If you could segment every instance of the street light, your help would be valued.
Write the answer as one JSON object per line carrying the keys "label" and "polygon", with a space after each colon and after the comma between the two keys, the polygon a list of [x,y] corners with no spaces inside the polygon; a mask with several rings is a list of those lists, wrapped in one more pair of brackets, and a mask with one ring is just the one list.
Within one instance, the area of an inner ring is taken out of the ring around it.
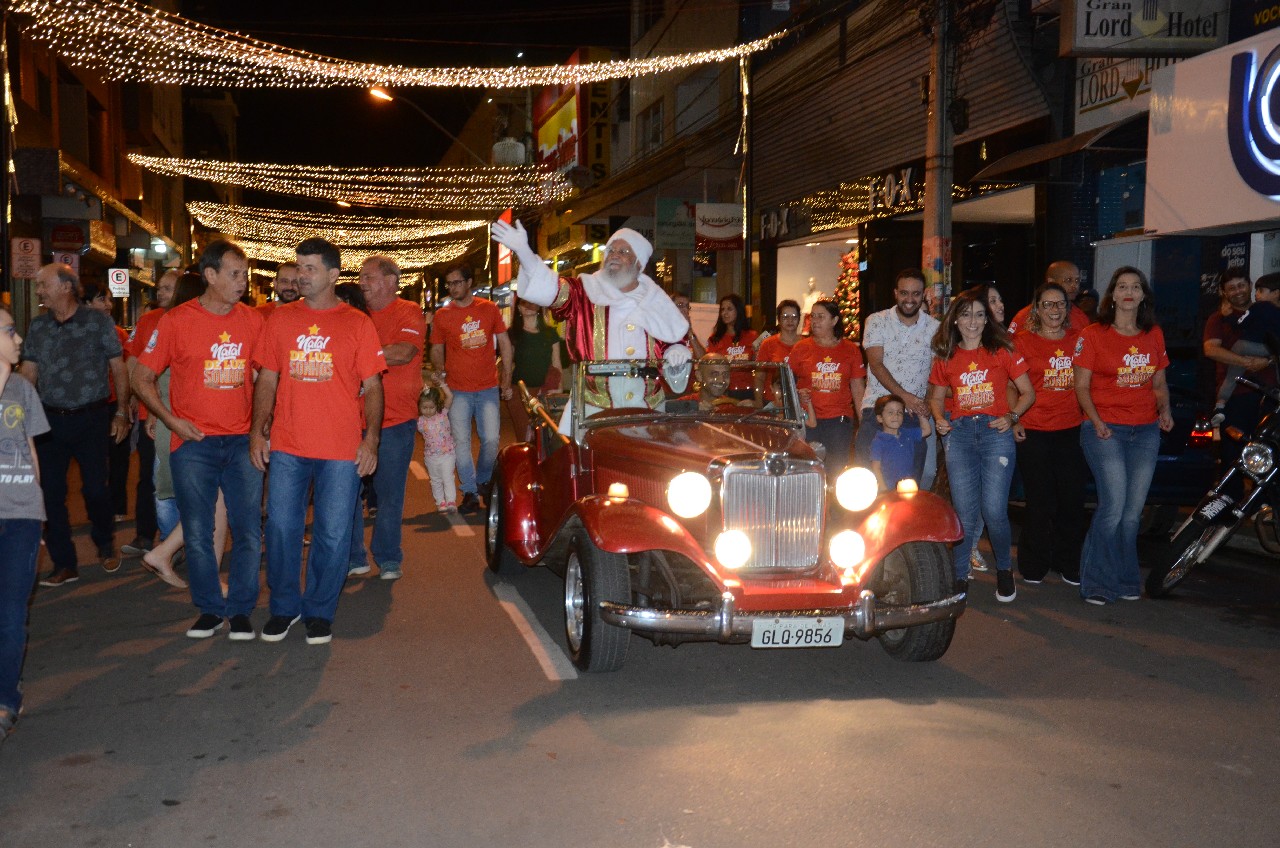
{"label": "street light", "polygon": [[370,94],[374,99],[390,102],[400,102],[410,107],[418,113],[478,161],[481,166],[488,167],[489,163],[469,147],[413,101],[402,96],[400,97],[394,96],[387,88],[375,86],[369,89]]}

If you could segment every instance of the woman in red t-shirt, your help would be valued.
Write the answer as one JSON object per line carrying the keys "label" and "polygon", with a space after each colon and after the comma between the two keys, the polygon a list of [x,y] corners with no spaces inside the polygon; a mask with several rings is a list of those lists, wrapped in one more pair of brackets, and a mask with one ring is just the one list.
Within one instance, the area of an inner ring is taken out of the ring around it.
{"label": "woman in red t-shirt", "polygon": [[[1008,498],[1015,462],[1014,426],[1035,400],[1024,359],[1016,353],[1003,327],[988,318],[984,290],[977,288],[960,293],[953,301],[932,342],[934,357],[927,400],[944,446],[952,499],[966,538],[952,550],[958,591],[967,591],[971,559],[985,522],[997,564],[997,601],[1010,602],[1017,596],[1012,574],[1011,529],[1008,514]],[[1007,387],[1012,381],[1017,395],[1010,410]]]}
{"label": "woman in red t-shirt", "polygon": [[1115,272],[1099,306],[1098,321],[1082,330],[1074,358],[1075,390],[1086,420],[1081,426],[1081,446],[1096,482],[1098,505],[1085,540],[1081,564],[1081,596],[1089,603],[1101,605],[1118,600],[1139,600],[1140,576],[1136,542],[1140,519],[1157,460],[1161,432],[1173,428],[1165,370],[1169,363],[1161,330],[1156,324],[1152,290],[1141,270],[1126,265]]}
{"label": "woman in red t-shirt", "polygon": [[1017,444],[1017,463],[1024,485],[1026,512],[1018,542],[1018,569],[1025,582],[1040,584],[1049,571],[1057,571],[1065,583],[1079,585],[1080,554],[1086,527],[1084,500],[1086,478],[1084,457],[1080,447],[1080,424],[1083,418],[1074,389],[1073,360],[1078,334],[1069,324],[1070,302],[1064,288],[1057,283],[1045,283],[1035,292],[1023,330],[1014,336],[1014,344],[1029,366],[1028,374],[1035,393],[1035,403],[1014,427]]}
{"label": "woman in red t-shirt", "polygon": [[[755,355],[753,345],[758,333],[750,328],[742,298],[735,294],[721,296],[719,303],[719,317],[707,342],[706,353],[721,353],[731,361],[751,361]],[[752,375],[742,368],[731,377],[728,395],[737,400],[752,400],[754,395]]]}
{"label": "woman in red t-shirt", "polygon": [[824,463],[828,479],[833,482],[848,464],[855,423],[853,411],[860,407],[865,387],[866,369],[860,349],[855,343],[845,338],[841,312],[833,300],[818,300],[811,311],[811,336],[797,342],[791,350],[789,364],[794,374],[802,403],[807,407],[811,402],[818,422],[808,436],[809,440],[820,442],[825,448]]}
{"label": "woman in red t-shirt", "polygon": [[[793,347],[802,338],[799,332],[801,309],[796,301],[788,299],[780,302],[777,307],[777,327],[775,333],[760,341],[755,357],[757,361],[787,363]],[[765,375],[757,375],[757,400],[762,404],[768,401],[774,400],[772,388],[764,385]]]}

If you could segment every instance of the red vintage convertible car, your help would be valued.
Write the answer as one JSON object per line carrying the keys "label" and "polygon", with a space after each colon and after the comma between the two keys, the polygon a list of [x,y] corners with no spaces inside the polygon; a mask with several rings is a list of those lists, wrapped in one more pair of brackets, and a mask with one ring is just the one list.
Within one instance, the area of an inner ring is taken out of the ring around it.
{"label": "red vintage convertible car", "polygon": [[877,638],[890,656],[909,661],[934,661],[946,652],[967,597],[955,591],[949,544],[963,537],[957,517],[947,502],[906,482],[896,492],[878,493],[873,474],[857,467],[844,472],[829,493],[821,461],[805,437],[804,419],[790,369],[773,363],[734,363],[733,368],[750,370],[756,389],[754,399],[715,398],[709,403],[701,385],[685,398],[666,397],[657,407],[597,409],[588,400],[642,398],[660,384],[660,361],[589,361],[576,366],[568,398],[560,408],[525,396],[532,422],[529,441],[508,446],[500,454],[486,518],[486,555],[494,573],[545,565],[564,576],[565,628],[570,655],[579,670],[612,671],[624,664],[632,630],[661,645],[696,640],[747,642],[758,648],[835,647],[848,637]]}

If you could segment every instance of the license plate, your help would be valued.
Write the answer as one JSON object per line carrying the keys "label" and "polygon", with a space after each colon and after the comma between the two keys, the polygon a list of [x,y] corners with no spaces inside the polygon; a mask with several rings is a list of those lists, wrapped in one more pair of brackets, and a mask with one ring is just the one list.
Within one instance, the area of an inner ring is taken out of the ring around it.
{"label": "license plate", "polygon": [[751,646],[757,648],[795,648],[834,647],[843,644],[844,620],[841,616],[819,618],[781,618],[753,620]]}
{"label": "license plate", "polygon": [[1206,522],[1213,522],[1226,510],[1234,503],[1228,495],[1221,495],[1206,503],[1200,506],[1197,511],[1198,518]]}

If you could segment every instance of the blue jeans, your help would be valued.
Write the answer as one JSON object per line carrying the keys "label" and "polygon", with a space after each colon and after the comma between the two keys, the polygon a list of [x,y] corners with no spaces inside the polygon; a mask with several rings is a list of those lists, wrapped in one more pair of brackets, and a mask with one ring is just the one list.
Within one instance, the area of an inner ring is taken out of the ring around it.
{"label": "blue jeans", "polygon": [[[273,450],[270,455],[266,534],[268,585],[270,589],[270,611],[273,616],[334,619],[341,590],[346,578],[352,531],[351,517],[359,497],[361,482],[354,461],[311,459]],[[301,588],[302,546],[309,490],[312,492],[313,518],[310,550],[308,555],[305,594]]]}
{"label": "blue jeans", "polygon": [[1098,504],[1085,540],[1080,569],[1081,585],[1080,589],[1082,597],[1099,596],[1111,602],[1124,595],[1138,596],[1141,583],[1137,550],[1137,539],[1141,515],[1157,461],[1160,438],[1158,424],[1134,425],[1107,424],[1112,433],[1109,439],[1099,439],[1091,422],[1085,421],[1081,427],[1080,444],[1096,482]]}
{"label": "blue jeans", "polygon": [[[193,603],[203,613],[227,617],[250,614],[256,606],[260,590],[262,474],[250,462],[247,435],[207,436],[201,441],[185,441],[170,457],[175,494],[183,528],[189,581]],[[223,492],[233,542],[228,566],[228,596],[223,599],[219,577],[219,561],[213,547],[214,519],[219,490]]]}
{"label": "blue jeans", "polygon": [[160,541],[166,539],[180,523],[180,515],[176,498],[159,499],[155,498],[155,508]]}
{"label": "blue jeans", "polygon": [[30,519],[0,519],[0,705],[16,713],[21,705],[20,679],[27,639],[28,603],[34,587],[42,527],[42,521]]}
{"label": "blue jeans", "polygon": [[[486,484],[490,481],[499,448],[500,422],[499,389],[496,387],[478,392],[454,392],[449,414],[455,447],[456,465],[462,492],[474,494],[478,491],[477,484]],[[480,449],[478,463],[472,458],[472,445],[471,422],[474,418],[480,439]]]}
{"label": "blue jeans", "polygon": [[980,414],[960,417],[951,421],[951,431],[943,437],[946,467],[950,483],[951,498],[964,530],[964,540],[953,547],[954,570],[956,579],[969,579],[970,558],[979,541],[985,523],[998,570],[1005,571],[1012,569],[1011,543],[1012,539],[1008,510],[1009,493],[1016,462],[1015,444],[1012,429],[1002,432],[988,426],[994,420],[993,416]]}
{"label": "blue jeans", "polygon": [[[378,565],[403,562],[401,532],[407,475],[415,444],[416,419],[382,428],[378,452],[378,462],[372,481],[378,512],[375,519],[369,549]],[[350,565],[364,564],[366,560],[363,512],[358,497],[354,512],[350,558]]]}

